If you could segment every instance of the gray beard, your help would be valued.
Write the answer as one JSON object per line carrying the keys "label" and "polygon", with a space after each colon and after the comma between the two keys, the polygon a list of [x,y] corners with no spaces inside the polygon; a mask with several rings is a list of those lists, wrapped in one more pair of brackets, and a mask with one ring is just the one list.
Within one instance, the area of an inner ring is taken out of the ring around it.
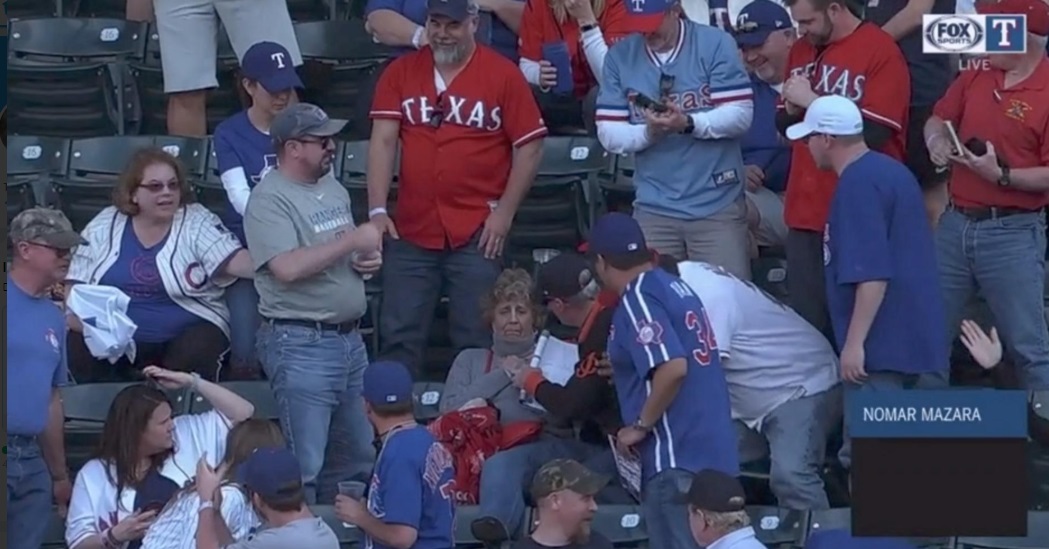
{"label": "gray beard", "polygon": [[467,45],[461,43],[455,46],[441,46],[431,45],[436,63],[442,65],[453,65],[461,63],[465,58],[468,50]]}

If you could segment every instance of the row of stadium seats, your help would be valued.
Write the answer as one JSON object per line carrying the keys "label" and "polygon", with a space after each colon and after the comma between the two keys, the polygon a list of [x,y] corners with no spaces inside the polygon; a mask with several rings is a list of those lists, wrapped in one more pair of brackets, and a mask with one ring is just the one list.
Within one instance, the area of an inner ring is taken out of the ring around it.
{"label": "row of stadium seats", "polygon": [[[5,0],[8,18],[46,17],[51,16],[114,17],[124,17],[127,0]],[[350,13],[360,13],[363,7],[363,2],[347,0],[287,0],[289,11],[294,20],[305,21],[327,19],[335,19]]]}

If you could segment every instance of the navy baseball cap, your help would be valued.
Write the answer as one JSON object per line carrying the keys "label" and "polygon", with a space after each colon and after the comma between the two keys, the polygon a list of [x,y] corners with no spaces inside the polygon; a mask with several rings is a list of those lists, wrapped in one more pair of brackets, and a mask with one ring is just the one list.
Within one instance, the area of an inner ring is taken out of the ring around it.
{"label": "navy baseball cap", "polygon": [[690,505],[698,509],[712,512],[725,513],[742,511],[745,507],[745,493],[742,485],[738,478],[722,472],[710,469],[703,469],[694,474],[688,492],[681,495],[680,503]]}
{"label": "navy baseball cap", "polygon": [[395,404],[413,401],[413,381],[410,373],[406,367],[401,363],[389,361],[381,361],[370,364],[364,372],[362,393],[365,401],[374,406]]}
{"label": "navy baseball cap", "polygon": [[736,22],[734,36],[739,47],[757,47],[762,45],[772,33],[785,29],[792,28],[791,18],[786,10],[780,5],[769,0],[755,0],[741,9]]}
{"label": "navy baseball cap", "polygon": [[586,257],[575,253],[562,253],[540,266],[537,278],[537,288],[543,299],[567,299],[578,295],[594,281],[592,267]]}
{"label": "navy baseball cap", "polygon": [[586,252],[597,255],[611,255],[631,253],[647,249],[645,238],[640,226],[631,216],[620,212],[613,212],[602,215],[595,223],[591,230]]}
{"label": "navy baseball cap", "polygon": [[243,77],[259,82],[267,92],[274,94],[293,89],[301,89],[305,88],[295,68],[291,55],[285,47],[277,43],[265,41],[257,43],[250,47],[241,61],[241,66]]}
{"label": "navy baseball cap", "polygon": [[258,448],[242,463],[238,466],[235,477],[237,483],[264,498],[271,498],[289,495],[302,488],[302,475],[299,463],[294,454],[288,448]]}
{"label": "navy baseball cap", "polygon": [[427,5],[427,11],[428,15],[439,15],[447,17],[455,21],[465,21],[469,16],[478,14],[478,7],[476,3],[472,4],[470,0],[428,0]]}

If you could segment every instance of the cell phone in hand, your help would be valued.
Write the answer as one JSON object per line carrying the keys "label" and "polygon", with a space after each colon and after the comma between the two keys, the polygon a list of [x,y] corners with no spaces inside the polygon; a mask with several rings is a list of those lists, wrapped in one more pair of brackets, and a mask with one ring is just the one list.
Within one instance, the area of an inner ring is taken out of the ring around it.
{"label": "cell phone in hand", "polygon": [[651,110],[658,113],[664,113],[669,111],[669,108],[665,105],[650,98],[644,94],[640,93],[637,93],[634,99],[635,104],[640,108]]}
{"label": "cell phone in hand", "polygon": [[974,156],[984,156],[988,150],[986,141],[977,138],[973,138],[966,141],[965,146]]}
{"label": "cell phone in hand", "polygon": [[953,150],[954,148],[954,153],[959,155],[962,154],[963,148],[961,142],[955,129],[951,121],[945,121],[945,125]]}

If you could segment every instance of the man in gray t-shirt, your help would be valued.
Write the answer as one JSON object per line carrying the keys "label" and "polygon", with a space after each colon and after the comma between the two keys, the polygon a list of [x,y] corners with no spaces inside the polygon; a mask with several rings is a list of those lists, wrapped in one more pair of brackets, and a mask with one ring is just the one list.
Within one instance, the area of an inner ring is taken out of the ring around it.
{"label": "man in gray t-shirt", "polygon": [[[256,269],[255,284],[260,297],[259,310],[263,320],[257,339],[257,355],[274,388],[287,437],[300,463],[308,501],[333,502],[337,481],[368,477],[374,461],[373,433],[364,413],[360,393],[361,377],[369,359],[358,328],[366,307],[362,275],[375,273],[381,265],[380,232],[369,223],[354,227],[348,194],[331,173],[335,149],[333,137],[342,130],[347,121],[332,120],[317,106],[301,103],[287,107],[274,119],[270,130],[279,164],[253,189],[245,213],[245,233]],[[345,436],[345,447],[324,461],[331,427]],[[323,468],[330,483],[317,486]]]}

